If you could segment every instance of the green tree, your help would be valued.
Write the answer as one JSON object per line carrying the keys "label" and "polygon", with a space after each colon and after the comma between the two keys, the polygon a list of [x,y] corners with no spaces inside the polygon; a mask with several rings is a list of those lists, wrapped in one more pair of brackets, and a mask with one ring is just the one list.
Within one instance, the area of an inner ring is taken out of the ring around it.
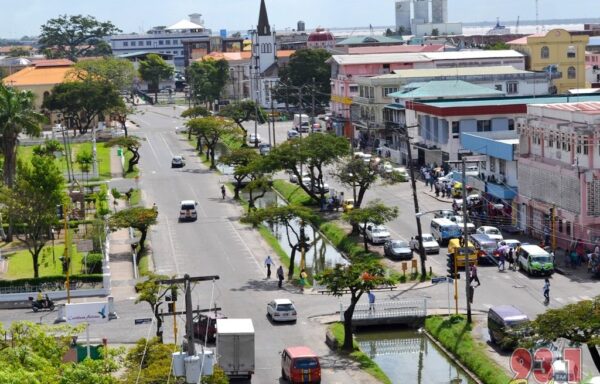
{"label": "green tree", "polygon": [[207,103],[212,106],[213,101],[219,99],[224,88],[229,78],[229,66],[227,61],[223,59],[219,60],[209,59],[193,62],[187,69],[187,78],[190,89],[190,93],[194,104]]}
{"label": "green tree", "polygon": [[136,284],[136,291],[138,292],[138,296],[136,300],[136,304],[143,302],[146,302],[150,306],[156,321],[156,336],[162,343],[163,325],[163,319],[161,315],[160,308],[164,301],[165,296],[170,293],[172,287],[165,285],[160,282],[162,280],[167,279],[167,276],[155,274],[155,273],[150,272],[145,276],[145,280],[141,281]]}
{"label": "green tree", "polygon": [[116,87],[109,83],[102,81],[91,80],[89,81],[77,81],[61,83],[54,86],[50,94],[43,101],[42,107],[51,111],[61,112],[66,119],[69,120],[73,128],[79,130],[80,134],[84,134],[96,120],[101,115],[116,107],[124,106],[124,103]]}
{"label": "green tree", "polygon": [[8,87],[0,83],[0,134],[2,138],[1,142],[4,159],[3,168],[4,184],[9,187],[12,187],[16,170],[18,137],[22,133],[33,136],[39,136],[41,129],[41,123],[45,122],[46,118],[41,114],[35,111],[34,102],[34,94],[29,91],[21,91],[15,88]]}
{"label": "green tree", "polygon": [[492,44],[487,44],[484,48],[484,50],[509,50],[510,48],[510,46],[504,42],[500,41]]}
{"label": "green tree", "polygon": [[361,159],[350,159],[340,164],[333,175],[343,185],[353,190],[354,208],[360,208],[365,194],[370,187],[378,178],[379,173],[376,168],[366,163]]}
{"label": "green tree", "polygon": [[73,72],[74,78],[81,81],[104,82],[111,84],[116,89],[120,91],[130,91],[132,87],[136,72],[132,62],[125,59],[110,57],[104,57],[100,59],[86,60],[77,63],[74,67]]}
{"label": "green tree", "polygon": [[239,199],[239,193],[242,189],[245,183],[249,182],[252,170],[248,165],[261,157],[255,150],[247,147],[243,147],[238,149],[234,149],[229,153],[222,155],[219,159],[219,163],[229,166],[234,168],[234,172],[233,177],[235,181],[234,188],[234,199]]}
{"label": "green tree", "polygon": [[314,49],[308,48],[296,50],[290,57],[290,60],[287,66],[280,70],[280,82],[275,90],[277,100],[283,101],[287,104],[292,104],[300,107],[304,110],[304,106],[309,106],[312,110],[312,100],[313,94],[315,101],[315,109],[320,108],[329,102],[331,90],[331,70],[330,66],[326,61],[331,57],[331,53],[324,49],[320,48]]}
{"label": "green tree", "polygon": [[0,326],[0,333],[3,337],[0,343],[0,383],[50,383],[73,384],[115,384],[119,381],[113,376],[120,367],[118,359],[122,349],[108,349],[104,359],[98,360],[87,359],[79,363],[63,362],[63,357],[69,348],[74,336],[80,335],[84,328],[80,326],[74,327],[67,325],[52,326],[35,324],[30,322],[13,322],[8,329]]}
{"label": "green tree", "polygon": [[93,154],[88,150],[82,150],[77,153],[76,158],[76,162],[78,165],[82,173],[86,174],[86,180],[87,182],[87,177],[91,169],[93,162]]}
{"label": "green tree", "polygon": [[31,49],[27,47],[19,46],[15,46],[10,49],[10,50],[8,54],[8,57],[29,57],[31,52]]}
{"label": "green tree", "polygon": [[120,137],[114,138],[110,140],[105,144],[107,147],[118,146],[126,148],[127,150],[131,152],[133,156],[129,159],[127,173],[131,173],[135,170],[134,167],[138,164],[140,159],[139,150],[141,146],[141,139],[137,137],[133,136],[127,136],[125,137]]}
{"label": "green tree", "polygon": [[39,156],[48,156],[54,158],[57,152],[62,152],[63,147],[59,141],[55,139],[46,139],[44,143],[33,147],[33,154]]}
{"label": "green tree", "polygon": [[109,218],[109,227],[113,230],[132,227],[140,232],[139,251],[137,254],[138,260],[145,250],[145,242],[150,225],[156,225],[158,213],[156,209],[140,207],[131,207],[117,212]]}
{"label": "green tree", "polygon": [[235,122],[244,133],[243,138],[244,146],[247,141],[247,130],[242,123],[250,121],[257,121],[258,124],[264,124],[267,120],[267,115],[260,105],[259,105],[252,100],[244,100],[232,103],[224,107],[219,111],[219,115],[230,119]]}
{"label": "green tree", "polygon": [[34,279],[39,277],[39,256],[44,246],[50,238],[48,235],[52,225],[56,223],[56,206],[61,204],[65,197],[63,190],[64,186],[64,177],[52,158],[44,156],[32,156],[31,165],[19,162],[17,178],[12,189],[4,188],[2,195],[3,203],[7,206],[11,216],[22,228],[17,236],[27,247],[32,259]]}
{"label": "green tree", "polygon": [[316,189],[311,187],[314,185],[324,185],[324,178],[326,166],[337,163],[342,157],[348,154],[350,148],[346,138],[328,134],[314,134],[303,138],[299,138],[285,142],[276,147],[270,152],[269,157],[275,163],[277,168],[281,170],[289,170],[301,181],[303,177],[301,173],[307,171],[311,179],[311,185],[305,185],[300,182],[300,186],[310,197],[316,201],[321,201],[324,197],[325,193],[323,189]]}
{"label": "green tree", "polygon": [[192,119],[186,122],[186,126],[198,137],[198,141],[201,138],[207,147],[207,158],[210,158],[211,164],[210,169],[216,169],[215,150],[218,143],[226,136],[235,139],[241,137],[241,132],[238,127],[229,120],[219,117],[211,117],[198,118]]}
{"label": "green tree", "polygon": [[439,36],[440,32],[439,34],[439,29],[437,28],[433,28],[431,34],[431,36]]}
{"label": "green tree", "polygon": [[[291,250],[289,267],[288,272],[288,279],[292,278],[294,273],[296,252],[307,252],[311,246],[310,240],[305,234],[305,227],[310,222],[316,218],[311,209],[295,205],[290,205],[286,206],[272,206],[265,208],[249,211],[241,221],[252,224],[256,226],[266,222],[269,226],[280,225],[285,227],[287,241]],[[296,225],[297,221],[300,221],[300,226]]]}
{"label": "green tree", "polygon": [[316,276],[317,281],[321,284],[327,287],[328,291],[334,296],[341,297],[350,292],[350,303],[348,307],[344,312],[344,341],[341,349],[349,352],[353,351],[352,322],[352,318],[356,305],[363,294],[368,291],[380,287],[392,286],[395,282],[394,280],[386,277],[385,271],[381,265],[377,260],[369,258],[357,258],[345,265],[338,264],[333,269],[328,269],[322,273]]}
{"label": "green tree", "polygon": [[535,343],[548,344],[562,338],[569,340],[573,343],[586,345],[592,357],[595,367],[600,371],[600,354],[598,350],[600,343],[600,296],[596,296],[593,300],[586,300],[564,306],[564,307],[556,309],[549,309],[545,312],[537,316],[531,324],[532,331],[529,337],[520,337],[518,341],[525,347],[529,347]]}
{"label": "green tree", "polygon": [[354,232],[359,227],[363,234],[364,249],[368,252],[368,243],[365,231],[368,223],[372,223],[376,225],[380,225],[392,220],[398,216],[398,208],[385,206],[380,200],[375,200],[370,202],[363,208],[356,208],[343,215],[344,220],[345,220],[352,224]]}
{"label": "green tree", "polygon": [[152,384],[163,384],[167,382],[179,383],[179,382],[173,375],[171,367],[172,357],[172,353],[179,351],[179,346],[172,344],[163,344],[161,339],[156,338],[138,340],[136,344],[127,354],[125,358],[125,363],[126,371],[123,378],[123,384],[133,384],[137,383]]}
{"label": "green tree", "polygon": [[40,48],[45,51],[53,58],[64,57],[76,62],[79,57],[94,55],[98,54],[98,48],[105,52],[107,44],[103,39],[121,31],[110,22],[101,22],[97,20],[92,16],[74,15],[68,16],[64,14],[56,18],[48,20],[41,28],[41,32],[39,39]]}
{"label": "green tree", "polygon": [[269,191],[271,191],[272,181],[269,177],[264,174],[258,161],[254,161],[246,166],[239,172],[247,172],[251,181],[243,188],[243,192],[248,193],[248,211],[256,209],[255,204],[256,200],[264,196]]}
{"label": "green tree", "polygon": [[146,59],[139,62],[139,73],[141,78],[148,83],[148,88],[150,92],[154,92],[155,96],[154,102],[157,102],[160,81],[170,79],[174,73],[174,68],[170,65],[160,56],[156,54],[149,54]]}
{"label": "green tree", "polygon": [[[208,109],[203,106],[197,105],[187,109],[181,113],[181,117],[187,118],[191,118],[206,117],[211,115]],[[201,142],[198,142],[197,148],[202,155],[202,149]],[[192,129],[188,129],[188,140],[191,140]]]}

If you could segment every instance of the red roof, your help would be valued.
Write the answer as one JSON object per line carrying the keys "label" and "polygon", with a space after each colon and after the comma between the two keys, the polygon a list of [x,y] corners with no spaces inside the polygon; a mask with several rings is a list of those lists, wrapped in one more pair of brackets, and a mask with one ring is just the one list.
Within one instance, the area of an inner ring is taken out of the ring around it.
{"label": "red roof", "polygon": [[551,104],[545,105],[546,108],[565,111],[578,112],[591,115],[596,115],[600,114],[600,102],[576,102],[574,103],[565,103]]}
{"label": "red roof", "polygon": [[309,347],[305,346],[293,346],[295,347],[290,347],[286,348],[290,356],[295,357],[317,357],[316,353],[313,352]]}
{"label": "red roof", "polygon": [[33,65],[37,67],[52,67],[71,66],[75,63],[67,59],[44,59],[40,60],[33,60]]}
{"label": "red roof", "polygon": [[324,41],[335,41],[335,38],[332,33],[321,28],[317,28],[315,31],[309,34],[308,39],[309,42]]}

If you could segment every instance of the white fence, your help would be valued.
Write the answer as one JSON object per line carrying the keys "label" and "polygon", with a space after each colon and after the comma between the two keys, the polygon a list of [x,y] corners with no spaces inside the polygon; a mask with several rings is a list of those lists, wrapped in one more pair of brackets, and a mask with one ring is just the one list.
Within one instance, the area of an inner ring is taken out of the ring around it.
{"label": "white fence", "polygon": [[[352,318],[355,320],[385,318],[401,318],[406,317],[410,318],[419,317],[425,317],[427,314],[427,300],[423,298],[421,299],[408,299],[398,300],[378,301],[373,304],[361,303],[356,305]],[[340,302],[340,313],[341,321],[343,321],[343,314],[346,308]]]}

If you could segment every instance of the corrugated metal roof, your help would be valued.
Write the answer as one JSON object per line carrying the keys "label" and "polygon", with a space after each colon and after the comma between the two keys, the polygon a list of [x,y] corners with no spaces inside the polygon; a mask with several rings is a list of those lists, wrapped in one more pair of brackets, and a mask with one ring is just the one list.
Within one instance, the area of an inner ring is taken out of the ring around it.
{"label": "corrugated metal roof", "polygon": [[432,81],[414,90],[405,93],[397,92],[389,94],[389,96],[405,99],[436,98],[451,97],[462,97],[501,96],[505,94],[500,91],[459,80],[447,80],[445,81]]}
{"label": "corrugated metal roof", "polygon": [[69,66],[47,67],[38,67],[32,66],[23,69],[3,79],[2,80],[4,84],[12,86],[46,85],[52,85],[64,82],[72,68]]}
{"label": "corrugated metal roof", "polygon": [[376,43],[381,43],[400,44],[403,40],[400,35],[399,38],[395,38],[384,36],[353,36],[336,43],[336,45],[356,45]]}
{"label": "corrugated metal roof", "polygon": [[475,51],[456,51],[434,52],[406,53],[369,54],[359,55],[333,55],[328,61],[332,60],[341,65],[358,64],[385,63],[406,62],[424,62],[438,60],[468,60],[477,59],[500,58],[524,58],[524,55],[514,50],[477,50]]}
{"label": "corrugated metal roof", "polygon": [[469,67],[447,68],[408,69],[398,70],[393,70],[394,74],[389,74],[372,77],[373,79],[384,78],[413,78],[428,77],[459,76],[474,75],[472,76],[485,75],[525,74],[532,72],[518,69],[512,66],[486,66],[484,67]]}
{"label": "corrugated metal roof", "polygon": [[485,106],[496,106],[517,105],[542,104],[571,103],[585,101],[585,102],[596,101],[600,101],[600,95],[592,94],[594,95],[567,96],[535,97],[516,97],[496,98],[451,100],[429,101],[425,100],[419,102],[427,105],[438,108],[474,107]]}
{"label": "corrugated metal roof", "polygon": [[588,102],[564,103],[559,103],[555,104],[545,105],[544,106],[549,109],[568,111],[573,112],[577,112],[594,115],[600,114],[600,101],[590,101]]}

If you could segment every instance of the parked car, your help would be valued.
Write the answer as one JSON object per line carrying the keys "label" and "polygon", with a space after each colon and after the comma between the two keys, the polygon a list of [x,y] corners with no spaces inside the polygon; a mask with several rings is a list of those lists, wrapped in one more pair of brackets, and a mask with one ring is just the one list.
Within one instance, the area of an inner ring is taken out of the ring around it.
{"label": "parked car", "polygon": [[284,349],[281,354],[281,373],[282,379],[291,383],[321,383],[321,369],[318,356],[309,347],[303,346],[295,346]]}
{"label": "parked car", "polygon": [[186,126],[176,126],[175,129],[175,133],[188,133],[188,127]]}
{"label": "parked car", "polygon": [[[291,183],[298,184],[298,178],[294,172],[289,171],[289,180]],[[303,182],[306,178],[307,179],[310,181],[310,175],[307,171],[303,171],[301,174]]]}
{"label": "parked car", "polygon": [[259,153],[264,156],[268,154],[269,153],[271,149],[271,145],[267,143],[262,143],[258,145],[259,149]]}
{"label": "parked car", "polygon": [[530,275],[543,275],[547,276],[554,273],[554,259],[552,255],[537,245],[526,244],[521,246],[519,253],[517,256],[517,262],[520,268]]}
{"label": "parked car", "polygon": [[405,167],[395,167],[394,169],[393,167],[392,173],[398,175],[399,181],[404,182],[408,182],[410,179],[409,173]]}
{"label": "parked car", "polygon": [[300,133],[298,131],[294,130],[290,130],[287,132],[287,136],[288,140],[295,138],[300,136]]}
{"label": "parked car", "polygon": [[261,139],[260,134],[254,134],[252,133],[248,135],[248,142],[252,144],[261,143],[262,140]]}
{"label": "parked car", "polygon": [[364,236],[368,239],[367,240],[374,244],[380,244],[384,243],[388,240],[390,240],[390,234],[388,230],[385,226],[381,225],[377,225],[372,223],[366,225]]}
{"label": "parked car", "polygon": [[[469,207],[477,204],[481,202],[481,197],[477,194],[472,194],[467,196],[467,207]],[[458,211],[462,210],[463,199],[461,198],[457,198],[453,200],[452,208],[456,211]]]}
{"label": "parked car", "polygon": [[379,170],[380,174],[384,177],[389,177],[392,173],[394,169],[392,164],[388,161],[384,161],[386,162],[380,162],[379,165]]}
{"label": "parked car", "polygon": [[267,304],[267,314],[272,321],[297,321],[297,312],[295,307],[292,301],[286,298],[282,298],[273,300]]}
{"label": "parked car", "polygon": [[320,183],[319,180],[315,180],[311,182],[311,180],[308,176],[308,178],[303,178],[302,182],[305,187],[309,189],[314,193],[328,193],[330,189],[328,184],[323,182],[323,184]]}
{"label": "parked car", "polygon": [[[423,248],[427,254],[434,253],[438,254],[440,249],[439,243],[436,241],[432,235],[428,233],[423,233],[422,238]],[[411,249],[416,252],[419,252],[419,237],[420,236],[416,235],[411,242]]]}
{"label": "parked car", "polygon": [[503,240],[503,236],[501,232],[498,228],[491,226],[482,226],[478,228],[477,227],[476,233],[481,234],[485,234],[489,236],[489,237],[497,242]]}
{"label": "parked car", "polygon": [[[450,220],[456,223],[460,226],[461,230],[464,231],[464,219],[462,215],[455,215],[451,217],[450,216]],[[468,234],[472,234],[476,233],[476,227],[473,223],[469,222],[467,222],[467,232]]]}
{"label": "parked car", "polygon": [[439,210],[434,213],[434,218],[441,218],[452,219],[456,214],[454,211],[450,210]]}
{"label": "parked car", "polygon": [[515,239],[504,239],[502,240],[505,244],[506,245],[514,250],[519,246],[521,245],[521,242],[519,240]]}
{"label": "parked car", "polygon": [[202,342],[206,337],[206,341],[211,343],[215,342],[216,338],[216,325],[217,319],[223,319],[227,318],[223,313],[217,311],[213,312],[201,313],[193,320],[193,328],[194,338]]}
{"label": "parked car", "polygon": [[384,245],[384,254],[391,259],[398,260],[409,260],[413,258],[413,253],[408,242],[403,240],[387,240]]}
{"label": "parked car", "polygon": [[177,156],[173,156],[171,164],[172,169],[173,168],[180,168],[185,166],[185,162],[184,157],[180,155],[175,155]]}

